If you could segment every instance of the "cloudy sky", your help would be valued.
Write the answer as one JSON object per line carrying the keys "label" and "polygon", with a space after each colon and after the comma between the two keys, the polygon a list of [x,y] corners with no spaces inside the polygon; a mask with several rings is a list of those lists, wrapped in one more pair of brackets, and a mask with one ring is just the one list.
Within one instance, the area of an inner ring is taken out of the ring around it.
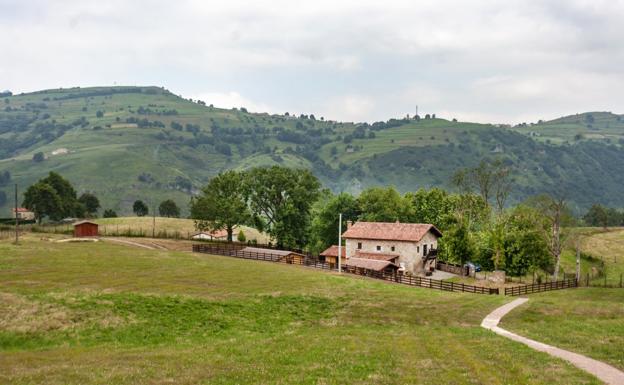
{"label": "cloudy sky", "polygon": [[579,0],[543,1],[490,0],[460,1],[432,0],[417,1],[317,0],[312,1],[108,0],[0,0],[0,88],[20,92],[59,87],[102,85],[159,85],[185,97],[198,98],[221,107],[243,106],[253,111],[310,113],[327,118],[354,121],[373,121],[413,114],[417,104],[421,113],[434,113],[442,117],[484,122],[511,123],[548,119],[577,112],[603,110],[624,113],[624,1]]}

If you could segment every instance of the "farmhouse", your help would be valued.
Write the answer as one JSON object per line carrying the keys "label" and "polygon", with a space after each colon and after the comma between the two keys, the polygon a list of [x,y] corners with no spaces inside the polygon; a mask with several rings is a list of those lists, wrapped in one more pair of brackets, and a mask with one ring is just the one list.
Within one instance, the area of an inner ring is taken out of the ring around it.
{"label": "farmhouse", "polygon": [[13,214],[13,218],[15,218],[21,220],[35,220],[35,213],[26,208],[21,207],[17,207],[12,209]]}
{"label": "farmhouse", "polygon": [[346,259],[344,265],[380,271],[398,268],[403,271],[418,275],[425,274],[434,270],[436,261],[438,239],[443,235],[436,227],[430,224],[404,223],[397,222],[392,223],[376,222],[357,222],[353,224],[348,223],[346,232],[342,236],[346,241],[345,252]]}
{"label": "farmhouse", "polygon": [[[197,233],[192,236],[192,239],[199,240],[227,240],[227,232],[228,231],[224,230],[211,231],[213,232],[202,231]],[[232,234],[233,238],[236,238],[238,234],[238,230],[234,229]]]}

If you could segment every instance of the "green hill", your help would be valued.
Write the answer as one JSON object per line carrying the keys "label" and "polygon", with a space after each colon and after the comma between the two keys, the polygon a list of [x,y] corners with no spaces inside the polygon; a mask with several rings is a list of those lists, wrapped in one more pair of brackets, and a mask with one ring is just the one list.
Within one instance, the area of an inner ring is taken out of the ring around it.
{"label": "green hill", "polygon": [[[534,124],[511,127],[450,121],[443,119],[396,119],[368,124],[325,121],[322,117],[277,115],[249,113],[244,109],[223,109],[184,99],[159,87],[99,87],[49,90],[0,98],[0,176],[8,170],[12,178],[0,177],[0,210],[7,216],[13,183],[18,183],[22,190],[52,169],[69,178],[79,191],[93,191],[100,197],[104,207],[128,214],[135,198],[154,203],[172,197],[186,210],[189,196],[221,170],[276,164],[310,168],[331,190],[357,192],[370,185],[391,184],[404,191],[433,186],[449,187],[449,178],[457,168],[475,165],[484,158],[502,158],[512,167],[515,183],[512,199],[517,201],[537,192],[564,191],[578,209],[584,208],[595,202],[622,207],[624,178],[620,165],[624,164],[624,125],[619,115],[598,112],[582,114]],[[41,151],[46,159],[37,163],[32,157]]]}

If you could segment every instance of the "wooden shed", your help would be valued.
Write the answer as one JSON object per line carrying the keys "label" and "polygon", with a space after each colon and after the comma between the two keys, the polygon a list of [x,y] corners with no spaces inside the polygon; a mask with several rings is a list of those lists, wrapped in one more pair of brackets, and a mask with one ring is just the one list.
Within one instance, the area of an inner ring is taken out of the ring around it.
{"label": "wooden shed", "polygon": [[74,223],[74,237],[83,237],[98,236],[98,224],[90,221],[82,221]]}

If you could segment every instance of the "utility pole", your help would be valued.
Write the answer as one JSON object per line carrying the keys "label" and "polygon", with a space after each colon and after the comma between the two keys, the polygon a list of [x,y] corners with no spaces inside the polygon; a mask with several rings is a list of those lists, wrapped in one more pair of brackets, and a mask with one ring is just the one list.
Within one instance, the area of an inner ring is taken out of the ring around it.
{"label": "utility pole", "polygon": [[18,186],[16,182],[15,187],[15,207],[14,211],[15,219],[15,244],[17,245],[19,241],[19,229],[18,208]]}
{"label": "utility pole", "polygon": [[156,210],[156,206],[154,202],[153,205],[153,221],[152,234],[152,238],[155,238],[155,226]]}
{"label": "utility pole", "polygon": [[342,226],[342,213],[340,213],[339,216],[339,231],[338,238],[339,242],[338,247],[338,271],[341,272],[341,262],[342,252],[341,254],[342,248],[341,240]]}
{"label": "utility pole", "polygon": [[577,238],[575,244],[576,242],[576,279],[578,283],[580,279],[581,268],[580,270],[580,240],[581,239]]}

